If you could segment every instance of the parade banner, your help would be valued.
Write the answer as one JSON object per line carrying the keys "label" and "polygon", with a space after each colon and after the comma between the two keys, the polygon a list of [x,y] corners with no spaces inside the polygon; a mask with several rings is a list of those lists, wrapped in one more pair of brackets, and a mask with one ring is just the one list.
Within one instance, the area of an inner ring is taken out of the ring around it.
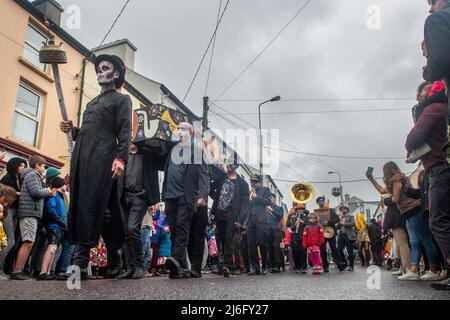
{"label": "parade banner", "polygon": [[146,106],[140,109],[135,110],[133,116],[133,142],[137,144],[144,144],[149,147],[158,148],[171,147],[174,140],[175,135],[180,124],[184,122],[190,122],[187,115],[160,104],[156,104],[154,105]]}

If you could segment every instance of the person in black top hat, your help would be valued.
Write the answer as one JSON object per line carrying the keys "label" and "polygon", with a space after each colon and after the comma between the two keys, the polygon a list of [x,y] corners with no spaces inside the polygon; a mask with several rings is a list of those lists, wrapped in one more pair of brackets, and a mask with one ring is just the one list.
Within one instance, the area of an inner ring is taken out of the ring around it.
{"label": "person in black top hat", "polygon": [[[268,238],[269,220],[266,208],[271,205],[271,192],[269,188],[261,186],[261,177],[255,174],[251,178],[251,186],[252,190],[250,194],[250,206],[247,229],[248,252],[252,271],[247,274],[250,275],[259,275],[261,274],[266,275],[268,271],[268,259],[267,255],[268,245]],[[261,270],[261,266],[259,262],[258,247],[262,258],[262,272]]]}
{"label": "person in black top hat", "polygon": [[126,68],[123,62],[119,57],[111,55],[99,55],[95,61],[95,68],[102,93],[87,104],[83,117],[82,128],[76,128],[71,121],[63,121],[60,126],[64,133],[71,132],[76,143],[71,160],[71,197],[68,224],[68,237],[70,242],[76,244],[75,252],[72,263],[81,269],[82,278],[87,278],[87,271],[90,249],[97,246],[101,234],[105,242],[108,252],[109,277],[118,277],[121,266],[119,250],[123,245],[124,237],[124,220],[120,205],[120,193],[122,189],[118,180],[122,174],[129,154],[131,131],[132,103],[130,97],[116,91],[124,85]]}

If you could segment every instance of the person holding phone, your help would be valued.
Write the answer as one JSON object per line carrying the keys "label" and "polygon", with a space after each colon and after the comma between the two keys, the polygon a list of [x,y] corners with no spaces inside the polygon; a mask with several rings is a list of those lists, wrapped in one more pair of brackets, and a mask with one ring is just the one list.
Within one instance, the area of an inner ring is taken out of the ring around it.
{"label": "person holding phone", "polygon": [[[389,206],[397,206],[403,216],[406,220],[406,226],[407,232],[402,228],[393,229],[394,239],[400,246],[402,263],[404,268],[406,268],[406,273],[398,278],[400,280],[434,280],[439,277],[438,270],[438,253],[432,239],[431,232],[426,228],[427,222],[423,218],[420,199],[414,199],[407,196],[407,190],[412,186],[409,178],[399,170],[399,167],[392,161],[385,164],[383,168],[385,186],[383,187],[374,179],[372,173],[368,169],[367,178],[381,194],[389,193],[392,197],[384,199],[384,203]],[[419,265],[421,256],[420,244],[425,247],[425,251],[430,262],[430,271],[420,277],[420,269]],[[409,234],[409,244],[411,247],[411,251],[409,250],[408,239]]]}

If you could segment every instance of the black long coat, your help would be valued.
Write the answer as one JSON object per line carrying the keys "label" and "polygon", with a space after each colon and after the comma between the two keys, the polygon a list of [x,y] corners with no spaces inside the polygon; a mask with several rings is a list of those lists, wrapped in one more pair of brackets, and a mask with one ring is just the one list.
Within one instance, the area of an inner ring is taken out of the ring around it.
{"label": "black long coat", "polygon": [[112,182],[112,164],[116,158],[127,160],[129,152],[131,137],[131,125],[132,105],[130,97],[113,90],[100,95],[89,102],[83,115],[82,127],[74,133],[74,138],[76,142],[71,162],[71,197],[68,221],[68,236],[70,242],[95,247],[97,244],[104,225],[105,210],[110,209],[113,239],[113,244],[118,247],[122,246],[124,235],[124,220],[120,205],[120,198],[122,179],[116,182]]}

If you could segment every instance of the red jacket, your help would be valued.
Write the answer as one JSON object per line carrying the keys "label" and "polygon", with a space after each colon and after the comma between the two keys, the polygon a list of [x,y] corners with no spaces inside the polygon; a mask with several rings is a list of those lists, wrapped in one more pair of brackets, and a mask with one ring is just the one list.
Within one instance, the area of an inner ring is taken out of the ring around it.
{"label": "red jacket", "polygon": [[322,246],[324,244],[325,240],[324,233],[322,228],[320,224],[313,225],[309,224],[305,227],[303,235],[303,246],[306,248],[316,245],[318,246]]}

